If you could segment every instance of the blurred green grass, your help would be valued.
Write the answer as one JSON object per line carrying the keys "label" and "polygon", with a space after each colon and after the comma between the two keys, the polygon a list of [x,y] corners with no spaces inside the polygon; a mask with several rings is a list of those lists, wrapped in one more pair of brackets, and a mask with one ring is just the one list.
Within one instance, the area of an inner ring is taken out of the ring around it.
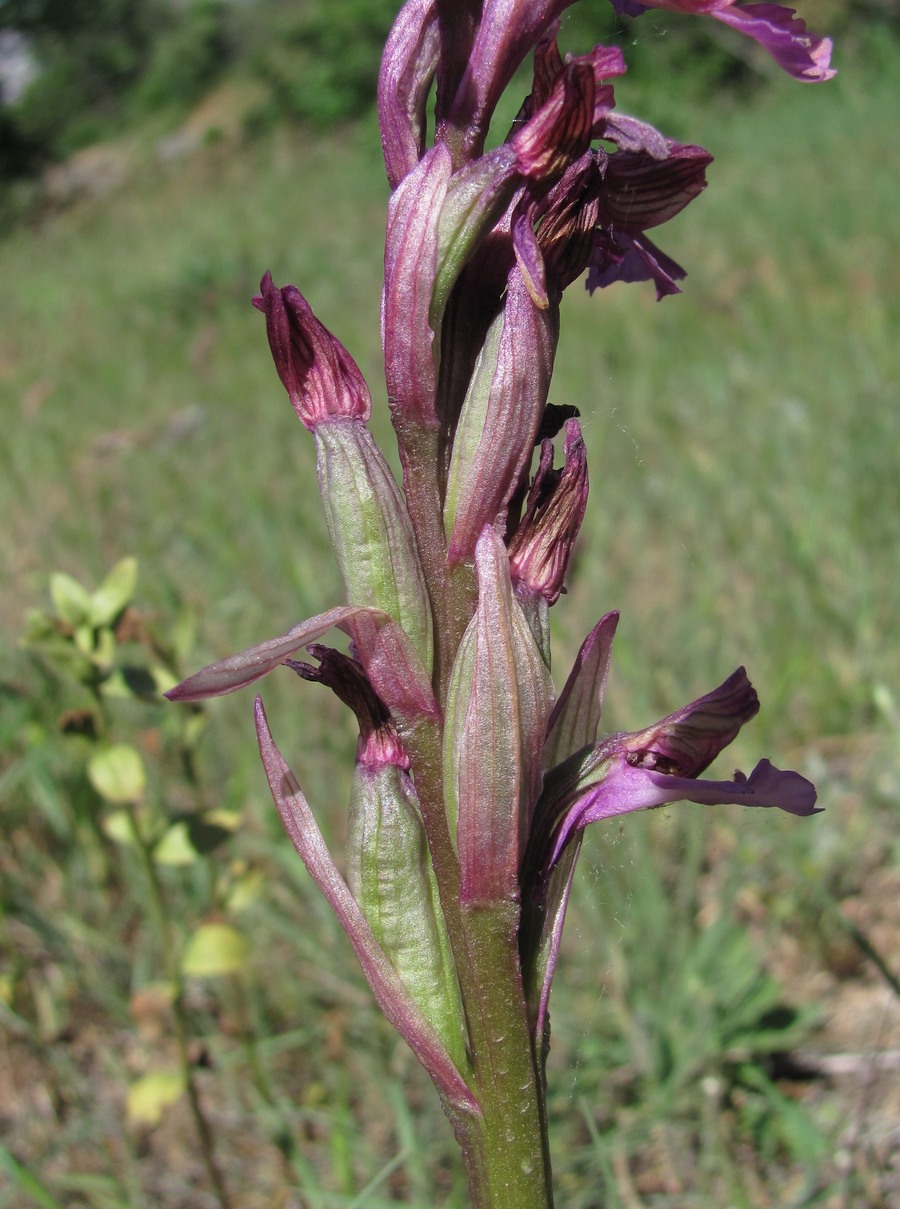
{"label": "blurred green grass", "polygon": [[[658,238],[690,271],[684,296],[656,305],[649,287],[616,288],[590,299],[575,286],[566,300],[554,399],[581,407],[593,489],[569,592],[555,612],[557,682],[595,617],[612,606],[623,610],[607,701],[609,728],[639,728],[747,664],[764,709],[726,756],[746,769],[762,754],[817,777],[827,813],[810,822],[686,809],[634,820],[587,843],[554,1002],[553,1122],[561,1203],[593,1209],[606,1187],[609,1206],[841,1204],[845,1177],[831,1162],[853,1088],[808,1086],[802,1104],[766,1078],[773,1043],[793,1043],[792,1023],[766,1032],[764,1017],[782,1004],[820,1007],[820,1035],[799,1017],[805,1045],[836,1045],[830,1025],[847,986],[879,993],[878,973],[847,948],[844,917],[880,938],[895,964],[898,755],[900,480],[898,469],[900,223],[888,153],[900,88],[900,50],[885,43],[872,70],[852,63],[825,89],[779,84],[753,97],[693,105],[678,95],[666,133],[708,146],[716,156],[707,193]],[[0,623],[8,687],[1,730],[5,841],[3,947],[10,964],[3,999],[15,1056],[4,1079],[26,1109],[7,1120],[10,1150],[64,1205],[196,1204],[201,1180],[181,1116],[138,1138],[121,1123],[122,1087],[165,1049],[165,1028],[142,1028],[132,997],[158,974],[139,903],[101,832],[58,822],[61,769],[41,767],[40,750],[60,701],[16,647],[26,608],[43,605],[52,569],[95,583],[125,553],[140,559],[142,602],[163,621],[188,607],[198,614],[194,666],[273,634],[340,599],[316,492],[314,451],[278,386],[251,298],[262,270],[298,285],[359,361],[375,394],[377,437],[391,446],[379,366],[378,319],[384,198],[376,131],[370,119],[320,140],[284,127],[254,141],[215,140],[177,163],[148,163],[102,202],[82,200],[0,242],[5,317],[0,332],[0,389],[6,429],[0,478]],[[292,1194],[305,1206],[464,1203],[450,1137],[426,1082],[374,1012],[345,942],[278,831],[257,765],[247,697],[218,702],[198,759],[207,802],[245,812],[231,858],[265,872],[264,890],[240,924],[253,943],[250,990],[200,983],[190,999],[228,1174],[249,1209]],[[329,835],[340,839],[353,736],[332,700],[285,677],[264,687],[272,723]],[[187,921],[206,911],[217,870],[170,873],[166,886]],[[264,1064],[277,1085],[280,1118],[248,1077],[247,1014]],[[281,1121],[294,1130],[305,1167],[286,1172],[275,1141]],[[625,80],[616,92],[624,111],[641,111]],[[746,999],[735,1003],[736,969],[750,975]],[[0,1206],[22,1203],[14,1182]]]}

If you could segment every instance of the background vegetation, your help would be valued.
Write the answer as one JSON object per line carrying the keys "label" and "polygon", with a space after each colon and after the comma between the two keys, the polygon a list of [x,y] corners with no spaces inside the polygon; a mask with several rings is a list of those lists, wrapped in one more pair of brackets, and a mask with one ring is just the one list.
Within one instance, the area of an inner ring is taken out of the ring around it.
{"label": "background vegetation", "polygon": [[[83,141],[80,111],[109,137],[7,197],[18,224],[1,242],[0,402],[6,430],[0,477],[0,801],[0,1205],[123,1207],[464,1205],[452,1139],[426,1080],[377,1015],[344,939],[277,826],[252,741],[249,694],[194,713],[159,704],[158,689],[174,676],[271,634],[340,599],[315,487],[314,450],[282,397],[250,299],[262,270],[297,283],[358,359],[376,395],[376,434],[391,446],[379,371],[378,306],[385,189],[368,90],[390,4],[292,5],[265,0],[256,5],[155,6],[151,37],[136,18],[130,81],[102,104],[53,101],[37,145],[55,156]],[[732,42],[698,45],[675,18],[621,27],[637,70],[617,88],[621,106],[715,152],[710,189],[659,240],[690,271],[685,296],[657,305],[641,286],[567,297],[555,400],[581,406],[594,483],[579,556],[554,622],[557,680],[599,612],[623,610],[607,706],[609,729],[641,727],[747,664],[764,708],[721,765],[749,767],[764,753],[817,779],[827,812],[811,821],[685,806],[596,830],[586,845],[554,1000],[551,1110],[559,1200],[565,1209],[897,1205],[900,928],[897,811],[900,799],[898,353],[900,221],[888,159],[900,90],[900,49],[883,17],[836,3],[814,7],[817,28],[853,17],[830,85],[805,89],[777,78],[752,53],[731,68]],[[330,838],[340,844],[353,733],[330,696],[285,674],[263,689],[274,728]],[[126,62],[117,7],[6,3],[0,14],[100,14],[92,33],[65,35],[74,53]],[[216,68],[180,92],[181,35]],[[577,6],[563,33],[584,46],[592,11]],[[298,113],[340,123],[316,128],[283,120]]]}
{"label": "background vegetation", "polygon": [[[184,111],[225,75],[254,79],[260,86],[257,103],[247,117],[251,125],[266,125],[287,115],[323,127],[336,120],[358,116],[371,102],[383,43],[398,5],[392,0],[186,0],[0,0],[0,33],[11,29],[23,36],[35,69],[29,86],[16,96],[0,97],[0,169],[4,176],[20,175],[109,134],[146,122],[150,114],[169,118]],[[627,39],[631,72],[648,76],[682,67],[692,78],[691,88],[745,82],[774,70],[728,30],[707,21],[676,25],[654,13],[644,17],[647,33],[636,41],[605,0],[583,0],[565,19],[573,44]],[[849,45],[872,36],[887,36],[900,22],[897,0],[819,0],[815,19]]]}

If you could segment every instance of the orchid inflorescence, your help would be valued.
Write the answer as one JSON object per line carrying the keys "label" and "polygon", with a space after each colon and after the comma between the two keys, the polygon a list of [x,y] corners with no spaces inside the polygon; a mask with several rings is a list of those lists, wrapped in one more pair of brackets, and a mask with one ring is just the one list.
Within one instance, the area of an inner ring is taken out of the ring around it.
{"label": "orchid inflorescence", "polygon": [[[659,299],[678,290],[685,271],[647,237],[704,190],[710,154],[616,111],[612,81],[626,70],[621,50],[603,46],[564,60],[557,46],[559,18],[571,0],[407,0],[388,38],[377,97],[389,185],[382,326],[387,392],[403,470],[401,489],[368,428],[371,394],[356,363],[295,286],[277,287],[267,272],[254,303],[263,313],[275,365],[297,415],[314,437],[326,520],[348,601],[191,677],[168,695],[183,702],[231,692],[283,665],[334,690],[360,723],[343,876],[328,850],[305,798],[273,740],[260,699],[256,704],[258,739],[272,795],[299,855],[341,921],[381,1008],[432,1076],[461,1144],[475,1204],[494,1208],[551,1204],[544,1093],[549,997],[575,864],[584,828],[594,821],[682,800],[777,808],[799,816],[815,813],[815,789],[804,777],[763,762],[725,782],[697,779],[760,706],[742,667],[716,689],[644,731],[597,736],[617,614],[608,612],[591,630],[558,697],[550,679],[549,609],[560,595],[589,492],[585,446],[575,408],[547,404],[564,290],[583,274],[590,292],[617,282],[653,282]],[[755,39],[791,76],[812,82],[830,79],[830,41],[813,37],[789,8],[724,0],[611,0],[618,11],[633,17],[651,7],[706,14]],[[496,104],[523,60],[533,51],[533,84],[504,142],[484,150]],[[320,643],[336,627],[350,638],[350,655]],[[562,466],[554,465],[554,438],[563,434]],[[432,139],[425,113],[433,95]]]}

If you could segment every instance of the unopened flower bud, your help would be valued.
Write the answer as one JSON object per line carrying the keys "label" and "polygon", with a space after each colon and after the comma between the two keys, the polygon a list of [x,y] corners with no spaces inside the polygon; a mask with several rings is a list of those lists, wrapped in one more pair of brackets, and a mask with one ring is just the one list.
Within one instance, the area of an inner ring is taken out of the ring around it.
{"label": "unopened flower bud", "polygon": [[366,421],[371,413],[371,402],[368,387],[356,363],[344,347],[316,318],[308,302],[295,286],[276,287],[268,271],[261,280],[261,294],[253,299],[253,304],[265,314],[268,340],[277,371],[298,417],[311,432],[322,422],[337,417],[356,418]]}
{"label": "unopened flower bud", "polygon": [[510,573],[518,595],[543,597],[550,606],[560,597],[572,550],[584,515],[588,492],[588,475],[585,448],[578,421],[573,419],[566,422],[565,463],[560,470],[553,469],[553,447],[550,441],[543,441],[539,467],[529,492],[526,511],[509,544]]}

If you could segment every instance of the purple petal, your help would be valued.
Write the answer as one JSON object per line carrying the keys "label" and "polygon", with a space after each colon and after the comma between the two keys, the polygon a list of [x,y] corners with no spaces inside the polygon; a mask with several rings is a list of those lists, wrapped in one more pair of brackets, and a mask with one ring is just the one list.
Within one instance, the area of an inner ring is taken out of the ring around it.
{"label": "purple petal", "polygon": [[550,718],[544,754],[544,767],[550,769],[587,745],[595,743],[601,717],[610,661],[612,644],[619,618],[618,612],[610,612],[600,619],[583,642],[568,678]]}
{"label": "purple petal", "polygon": [[663,771],[689,778],[697,777],[736,737],[743,725],[759,712],[759,699],[742,666],[716,688],[645,730],[629,734],[624,743],[628,761],[632,766]]}
{"label": "purple petal", "polygon": [[539,468],[529,491],[526,511],[509,544],[510,571],[519,597],[540,595],[550,605],[555,604],[562,592],[568,566],[583,518],[588,496],[588,476],[586,452],[580,426],[576,419],[566,422],[565,465],[557,471],[553,467],[553,447],[550,441],[543,442]]}
{"label": "purple petal", "polygon": [[820,812],[815,808],[816,790],[812,783],[796,772],[779,770],[766,759],[759,762],[748,778],[738,771],[732,781],[715,782],[670,775],[654,770],[631,766],[625,753],[620,752],[610,760],[598,782],[565,811],[556,833],[546,866],[551,869],[571,837],[591,823],[639,810],[649,809],[685,800],[708,805],[735,804],[751,807],[777,808],[798,816],[808,816]]}
{"label": "purple petal", "polygon": [[[789,770],[780,770],[767,759],[762,759],[747,778],[737,770],[731,782],[685,781],[656,773],[652,775],[661,791],[671,794],[674,789],[673,782],[680,781],[679,792],[687,800],[703,804],[735,804],[751,807],[776,808],[799,817],[807,817],[823,811],[816,807],[817,793],[814,785],[799,773]],[[682,799],[668,796],[667,802]]]}
{"label": "purple petal", "polygon": [[[537,308],[546,309],[549,304],[545,262],[533,225],[530,205],[526,204],[520,206],[513,218],[511,231],[514,251],[519,269],[529,294]],[[523,202],[528,203],[529,199],[527,195],[523,195]]]}
{"label": "purple petal", "polygon": [[569,58],[564,62],[560,54],[557,43],[558,21],[548,32],[535,49],[534,60],[534,74],[532,91],[524,106],[524,114],[533,113],[548,101],[564,72],[575,64],[590,68],[594,83],[594,106],[592,118],[592,137],[600,137],[601,128],[615,103],[613,86],[604,83],[611,78],[623,75],[627,69],[623,53],[618,47],[596,46],[587,54]]}
{"label": "purple petal", "polygon": [[748,4],[731,6],[714,11],[710,15],[760,43],[789,75],[803,82],[824,82],[834,77],[836,71],[830,67],[832,44],[830,39],[816,37],[808,33],[805,22],[795,16],[795,10],[774,4]]}
{"label": "purple petal", "polygon": [[619,281],[628,283],[652,280],[656,286],[657,300],[669,295],[682,292],[676,282],[686,276],[686,271],[644,235],[631,236],[623,232],[613,237],[601,229],[596,235],[590,270],[586,283],[589,293]]}
{"label": "purple petal", "polygon": [[622,113],[612,113],[605,118],[600,129],[595,132],[595,137],[602,138],[615,143],[620,151],[644,152],[657,159],[665,159],[669,153],[669,140],[659,131],[648,123]]}
{"label": "purple petal", "polygon": [[185,680],[165,694],[171,700],[189,702],[226,694],[251,684],[284,663],[290,656],[320,638],[331,628],[339,628],[351,637],[374,690],[391,712],[398,725],[439,714],[430,680],[408,637],[399,625],[383,612],[362,606],[341,606],[296,625],[286,635],[262,642],[240,653],[216,662]]}
{"label": "purple petal", "polygon": [[[546,307],[552,301],[558,303],[565,288],[580,276],[590,261],[600,214],[600,201],[604,188],[603,179],[609,157],[603,152],[590,151],[570,165],[546,195],[534,206],[527,197],[513,229],[514,252],[536,305]],[[537,264],[536,257],[542,258],[541,268]]]}
{"label": "purple petal", "polygon": [[617,12],[636,17],[651,7],[699,15],[706,15],[725,23],[760,43],[786,72],[801,81],[824,82],[836,74],[830,66],[832,40],[808,34],[804,20],[795,17],[795,10],[776,4],[738,4],[731,0],[648,0],[645,4],[634,0],[611,0]]}
{"label": "purple petal", "polygon": [[644,152],[619,151],[609,156],[601,202],[603,219],[612,231],[636,235],[675,216],[706,188],[705,171],[713,156],[700,146],[683,145],[669,139],[666,158],[653,157]]}
{"label": "purple petal", "polygon": [[534,180],[546,180],[560,175],[570,163],[582,156],[589,144],[594,118],[596,92],[593,67],[589,63],[573,61],[566,66],[549,99],[521,129],[510,139],[521,173]]}
{"label": "purple petal", "polygon": [[261,280],[261,294],[253,299],[253,304],[265,314],[268,340],[278,374],[302,423],[312,431],[322,421],[337,418],[356,418],[366,422],[371,412],[371,399],[363,375],[347,350],[315,316],[308,302],[295,286],[276,287],[268,271]]}

